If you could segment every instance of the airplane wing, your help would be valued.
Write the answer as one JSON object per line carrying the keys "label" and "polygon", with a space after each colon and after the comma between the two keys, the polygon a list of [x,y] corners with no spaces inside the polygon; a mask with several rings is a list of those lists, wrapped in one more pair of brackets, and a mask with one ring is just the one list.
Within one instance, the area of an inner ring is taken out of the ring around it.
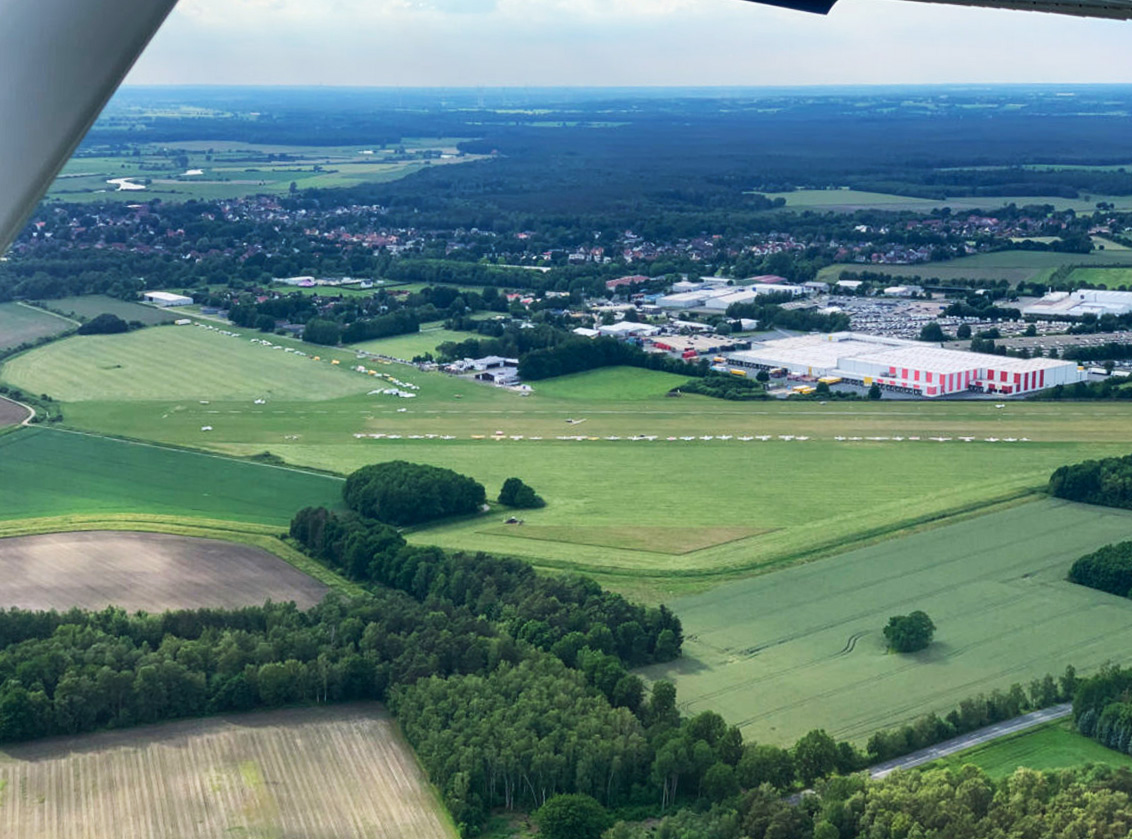
{"label": "airplane wing", "polygon": [[175,4],[177,0],[0,0],[0,255],[4,252],[151,38]]}
{"label": "airplane wing", "polygon": [[[977,7],[1043,12],[1084,17],[1106,18],[1127,20],[1132,18],[1132,0],[914,0],[918,2],[930,2]],[[748,0],[759,3],[820,14],[828,14],[837,0]]]}

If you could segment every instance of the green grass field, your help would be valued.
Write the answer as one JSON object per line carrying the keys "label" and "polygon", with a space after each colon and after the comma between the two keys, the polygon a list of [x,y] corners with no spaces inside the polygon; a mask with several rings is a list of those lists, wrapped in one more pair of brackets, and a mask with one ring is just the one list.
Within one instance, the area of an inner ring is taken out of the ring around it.
{"label": "green grass field", "polygon": [[149,305],[127,301],[103,295],[87,295],[42,301],[47,307],[74,317],[90,319],[104,313],[114,314],[127,321],[138,321],[148,325],[170,323],[178,317],[176,313]]}
{"label": "green grass field", "polygon": [[1079,213],[1094,213],[1097,201],[1112,201],[1118,210],[1132,209],[1132,196],[1090,196],[1089,200],[1044,196],[1032,197],[1002,196],[954,197],[941,200],[912,197],[847,189],[830,190],[802,190],[780,193],[766,193],[768,198],[784,198],[789,209],[842,212],[853,212],[863,209],[926,212],[945,206],[957,211],[991,210],[1011,204],[1024,205],[1050,204],[1061,210],[1072,209]]}
{"label": "green grass field", "polygon": [[[186,142],[139,147],[139,155],[71,158],[50,188],[47,198],[75,202],[112,199],[130,201],[160,199],[175,201],[221,199],[260,194],[287,194],[293,182],[300,188],[342,188],[399,179],[427,167],[456,164],[481,159],[472,155],[460,156],[457,147],[462,138],[407,138],[399,145],[407,152],[435,151],[432,160],[400,158],[395,149],[367,149],[363,147],[275,146],[242,143]],[[136,184],[148,180],[145,190],[119,190],[109,179],[132,178]],[[174,158],[183,153],[188,159],[187,169],[176,165]],[[287,155],[289,159],[281,160],[269,156]]]}
{"label": "green grass field", "polygon": [[826,267],[819,272],[818,279],[828,282],[835,282],[843,271],[880,273],[892,276],[918,276],[928,280],[944,282],[960,279],[1007,280],[1014,284],[1024,281],[1041,281],[1062,265],[1077,265],[1102,268],[1106,266],[1126,264],[1130,261],[1128,253],[1117,251],[1095,251],[1088,254],[1073,254],[1044,251],[1014,251],[1010,250],[973,255],[945,262],[913,265],[886,265],[866,266],[850,264],[838,264]]}
{"label": "green grass field", "polygon": [[61,333],[74,328],[77,324],[61,317],[21,303],[2,303],[0,307],[0,350],[13,348],[25,343]]}
{"label": "green grass field", "polygon": [[[682,660],[645,669],[648,678],[671,678],[677,685],[681,704],[689,711],[716,710],[755,741],[788,743],[819,723],[835,736],[863,742],[875,729],[897,725],[929,711],[946,712],[971,695],[1063,670],[1070,663],[1083,672],[1108,661],[1127,661],[1132,640],[1132,602],[1064,581],[1068,568],[1080,555],[1132,534],[1132,512],[1043,500],[771,574],[732,583],[670,604],[682,619],[687,640]],[[930,648],[913,655],[887,654],[882,632],[889,616],[924,609],[938,627]]]}
{"label": "green grass field", "polygon": [[1115,268],[1079,268],[1073,271],[1069,278],[1069,282],[1080,283],[1088,283],[1094,286],[1112,289],[1132,286],[1132,267]]}
{"label": "green grass field", "polygon": [[1093,764],[1105,764],[1116,767],[1132,767],[1132,757],[1110,749],[1076,732],[1068,722],[1055,722],[963,752],[929,765],[924,768],[960,767],[967,764],[977,765],[995,779],[1007,777],[1017,769],[1023,767],[1041,771],[1070,768]]}
{"label": "green grass field", "polygon": [[[251,343],[258,333],[243,330],[237,338],[196,326],[169,326],[110,336],[78,336],[29,352],[4,364],[3,379],[15,385],[46,393],[65,402],[98,401],[227,399],[251,400],[262,399],[320,400],[367,392],[373,385],[369,378],[347,370],[352,354],[328,351],[269,336],[273,343],[293,347],[302,346],[309,358]],[[339,367],[331,366],[326,356],[345,359]],[[322,362],[315,362],[312,355],[324,353]]]}
{"label": "green grass field", "polygon": [[53,429],[31,428],[0,436],[0,520],[16,520],[52,516],[119,513],[169,515],[260,523],[284,527],[299,508],[312,505],[339,506],[342,481],[333,477],[192,452],[133,443]]}
{"label": "green grass field", "polygon": [[[248,456],[268,450],[295,464],[346,473],[364,464],[399,458],[454,468],[482,481],[492,496],[507,477],[520,476],[548,500],[548,507],[526,514],[524,528],[504,527],[496,514],[418,531],[410,537],[416,542],[520,556],[546,568],[584,570],[617,589],[655,603],[761,569],[826,554],[1042,487],[1053,468],[1071,461],[1126,452],[1130,407],[1119,403],[1076,405],[1012,403],[1003,411],[986,402],[816,403],[734,403],[689,396],[676,399],[664,396],[682,377],[635,369],[609,369],[538,383],[530,397],[438,373],[424,373],[400,364],[374,367],[420,387],[414,400],[369,394],[381,381],[347,371],[352,354],[337,368],[193,327],[166,327],[125,335],[70,339],[12,360],[0,371],[6,382],[63,399],[68,427]],[[837,441],[836,436],[922,436],[921,441]],[[794,435],[811,439],[739,442],[735,436]],[[977,442],[930,442],[929,436],[976,436]],[[1031,442],[985,443],[984,438],[1024,438]],[[561,434],[588,439],[559,441]]]}
{"label": "green grass field", "polygon": [[417,333],[397,336],[352,344],[350,348],[407,360],[429,353],[435,354],[438,345],[447,342],[460,342],[468,339],[483,337],[474,333],[453,331],[441,328],[426,328]]}

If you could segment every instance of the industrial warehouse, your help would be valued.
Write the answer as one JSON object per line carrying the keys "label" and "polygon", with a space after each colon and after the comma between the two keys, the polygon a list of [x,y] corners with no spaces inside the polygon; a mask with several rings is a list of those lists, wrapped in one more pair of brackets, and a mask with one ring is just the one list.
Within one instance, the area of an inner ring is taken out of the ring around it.
{"label": "industrial warehouse", "polygon": [[1027,394],[1058,385],[1066,385],[1085,380],[1087,375],[1076,363],[1043,358],[1019,359],[995,355],[949,350],[919,342],[847,332],[826,335],[808,335],[754,344],[751,349],[728,354],[729,361],[735,366],[763,370],[783,370],[795,376],[840,380],[848,384],[870,386],[875,383],[883,388],[930,398],[974,392],[999,394],[1007,396]]}

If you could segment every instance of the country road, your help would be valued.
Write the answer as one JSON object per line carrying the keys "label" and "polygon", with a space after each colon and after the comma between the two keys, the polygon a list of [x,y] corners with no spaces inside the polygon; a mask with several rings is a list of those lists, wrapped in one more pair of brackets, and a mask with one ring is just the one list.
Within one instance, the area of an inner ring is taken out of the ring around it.
{"label": "country road", "polygon": [[928,763],[985,743],[1020,732],[1070,715],[1072,710],[1071,703],[1065,703],[1034,712],[974,731],[902,757],[872,766],[868,770],[872,779],[881,779],[897,769],[908,769]]}

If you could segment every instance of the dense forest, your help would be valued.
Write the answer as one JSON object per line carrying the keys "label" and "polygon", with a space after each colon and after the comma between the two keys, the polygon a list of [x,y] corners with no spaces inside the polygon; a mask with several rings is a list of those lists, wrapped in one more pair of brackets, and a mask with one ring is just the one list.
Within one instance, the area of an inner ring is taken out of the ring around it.
{"label": "dense forest", "polygon": [[641,826],[621,823],[604,835],[609,839],[914,839],[1065,839],[1069,837],[1124,839],[1132,828],[1132,772],[1101,766],[1041,773],[1023,768],[998,782],[973,765],[960,768],[896,773],[881,781],[870,781],[861,776],[833,778],[817,786],[815,795],[804,798],[799,806],[790,805],[769,788],[755,789],[706,811],[685,810],[655,825]]}
{"label": "dense forest", "polygon": [[322,508],[308,508],[297,513],[289,533],[308,552],[352,580],[401,590],[422,601],[440,598],[470,610],[475,615],[499,623],[511,636],[552,653],[573,667],[582,648],[603,654],[596,675],[609,695],[640,694],[640,681],[627,675],[625,668],[678,657],[683,638],[680,620],[665,607],[646,608],[605,590],[588,578],[538,575],[530,564],[514,558],[499,558],[484,554],[446,553],[436,548],[409,546],[397,531],[377,521],[354,515],[340,515]]}
{"label": "dense forest", "polygon": [[1048,489],[1051,495],[1069,500],[1114,507],[1132,508],[1132,455],[1095,460],[1063,466],[1055,470],[1050,479]]}

